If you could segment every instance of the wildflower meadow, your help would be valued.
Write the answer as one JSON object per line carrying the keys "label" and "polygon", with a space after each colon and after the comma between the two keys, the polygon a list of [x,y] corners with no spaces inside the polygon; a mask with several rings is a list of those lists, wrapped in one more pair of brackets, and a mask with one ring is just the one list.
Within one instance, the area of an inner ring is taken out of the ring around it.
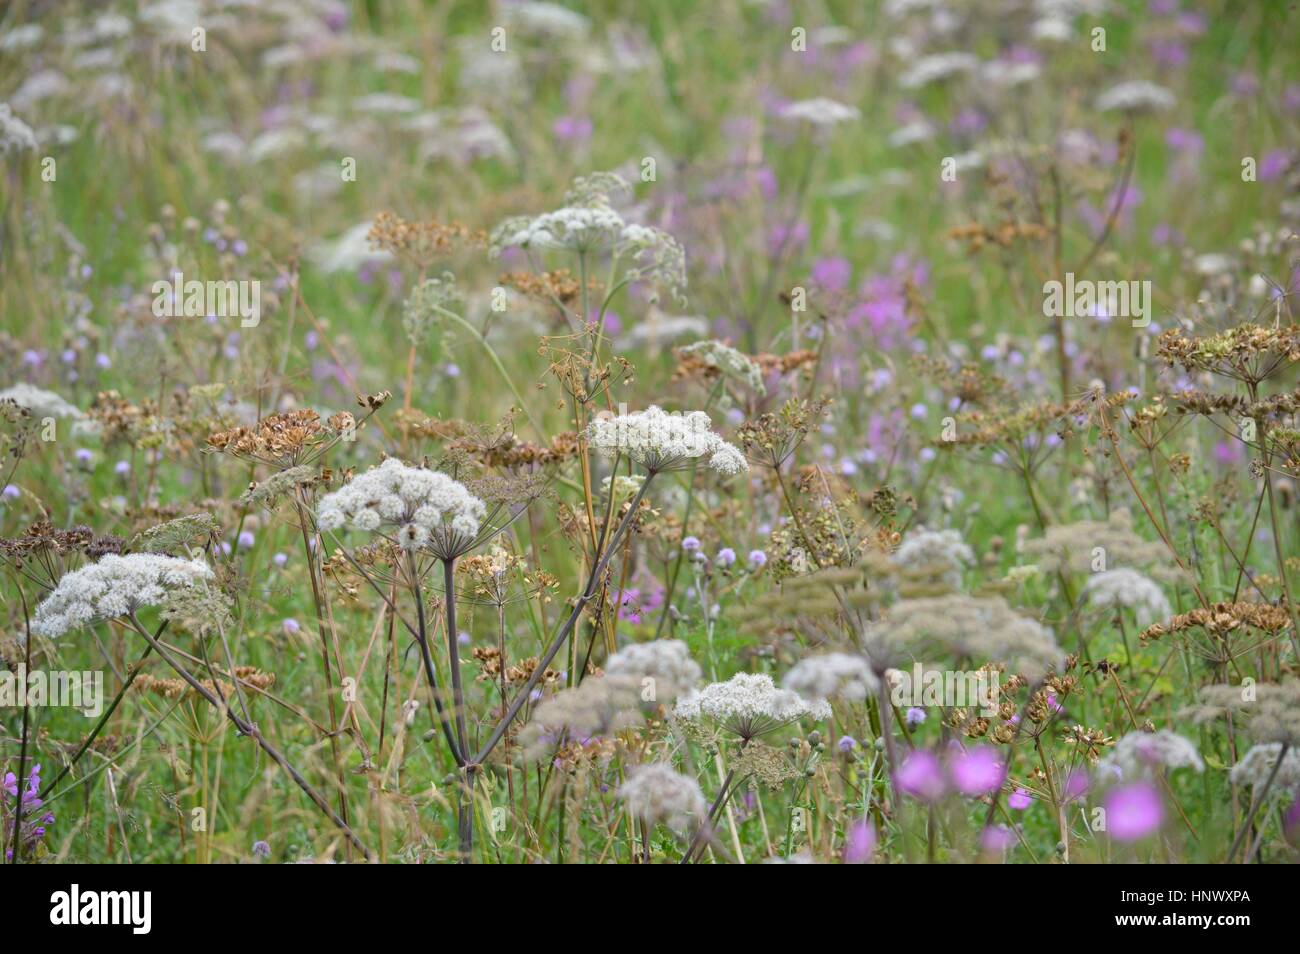
{"label": "wildflower meadow", "polygon": [[[0,6],[0,828],[4,866],[203,864],[1282,864],[1300,861],[1300,247],[1300,29],[1291,3],[1220,0],[736,0],[623,3],[598,0],[12,0]],[[85,917],[74,883],[53,923]]]}

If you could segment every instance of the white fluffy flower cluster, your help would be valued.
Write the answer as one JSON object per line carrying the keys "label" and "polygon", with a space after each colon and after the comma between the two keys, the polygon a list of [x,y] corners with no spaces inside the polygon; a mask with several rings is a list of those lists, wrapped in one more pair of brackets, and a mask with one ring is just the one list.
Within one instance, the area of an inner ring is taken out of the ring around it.
{"label": "white fluffy flower cluster", "polygon": [[899,78],[899,86],[904,89],[916,89],[958,75],[972,72],[980,66],[980,59],[971,53],[955,51],[928,55],[915,60]]}
{"label": "white fluffy flower cluster", "polygon": [[861,115],[858,109],[825,97],[793,102],[786,105],[780,112],[783,119],[807,122],[816,127],[827,128],[846,122],[857,120]]}
{"label": "white fluffy flower cluster", "polygon": [[346,485],[322,498],[317,508],[317,519],[321,530],[334,531],[347,525],[360,530],[374,532],[384,527],[397,527],[397,543],[409,551],[425,548],[442,558],[457,555],[473,542],[486,515],[486,505],[460,483],[443,473],[407,465],[390,457],[379,466],[355,477]]}
{"label": "white fluffy flower cluster", "polygon": [[1173,93],[1164,87],[1148,81],[1139,80],[1118,83],[1097,98],[1096,107],[1099,111],[1150,112],[1171,110],[1176,104],[1176,99]]}
{"label": "white fluffy flower cluster", "polygon": [[511,247],[551,249],[578,252],[611,248],[618,242],[627,226],[621,215],[609,207],[597,205],[589,207],[567,206],[533,217],[515,217],[504,222],[492,235],[491,244],[494,249]]}
{"label": "white fluffy flower cluster", "polygon": [[581,39],[590,32],[590,19],[559,4],[534,0],[527,2],[507,6],[504,11],[508,22],[522,30],[559,38]]}
{"label": "white fluffy flower cluster", "polygon": [[1200,773],[1204,770],[1204,764],[1195,745],[1186,738],[1167,730],[1153,732],[1135,731],[1127,734],[1117,742],[1111,754],[1103,761],[1102,767],[1117,771],[1122,779],[1132,779],[1154,768],[1174,769],[1189,767]]}
{"label": "white fluffy flower cluster", "polygon": [[1144,574],[1129,568],[1119,568],[1096,573],[1089,578],[1083,590],[1094,604],[1105,607],[1133,609],[1139,627],[1145,627],[1154,621],[1166,619],[1171,615],[1171,607],[1160,586]]}
{"label": "white fluffy flower cluster", "polygon": [[36,149],[38,144],[35,135],[29,126],[13,113],[8,103],[0,103],[0,155],[4,155],[12,151],[17,152]]}
{"label": "white fluffy flower cluster", "polygon": [[779,728],[806,716],[816,719],[827,719],[831,713],[830,705],[823,700],[806,700],[793,691],[777,688],[769,675],[739,673],[726,682],[712,683],[701,690],[691,692],[678,701],[675,712],[679,718],[696,721],[708,719],[718,722],[745,740]]}
{"label": "white fluffy flower cluster", "polygon": [[927,572],[938,570],[943,581],[953,589],[959,588],[963,569],[974,561],[974,553],[956,530],[933,531],[922,528],[908,535],[893,555],[893,561],[904,569],[915,572]]}
{"label": "white fluffy flower cluster", "polygon": [[38,418],[47,417],[81,419],[85,416],[81,410],[68,402],[56,393],[36,387],[26,383],[20,383],[0,391],[0,401],[8,400],[26,409]]}
{"label": "white fluffy flower cluster", "polygon": [[623,277],[629,281],[653,281],[668,289],[679,299],[687,281],[684,249],[670,234],[653,227],[627,222],[611,203],[612,195],[630,193],[630,188],[622,178],[613,173],[596,173],[574,180],[573,188],[566,194],[564,207],[534,217],[518,216],[505,220],[489,236],[489,253],[493,258],[509,247],[548,249],[581,254],[594,251],[609,252],[626,258],[629,264]]}
{"label": "white fluffy flower cluster", "polygon": [[91,564],[65,575],[48,597],[37,606],[31,624],[32,631],[46,637],[58,637],[69,631],[92,623],[124,616],[140,607],[159,604],[170,589],[192,586],[213,576],[210,568],[204,562],[154,554],[131,554],[124,556],[110,554]]}
{"label": "white fluffy flower cluster", "polygon": [[748,463],[740,450],[712,432],[710,416],[700,411],[673,415],[653,405],[642,411],[594,420],[587,429],[587,438],[592,447],[607,456],[626,455],[652,472],[680,469],[696,459],[707,456],[709,466],[724,475],[731,476],[748,470]]}
{"label": "white fluffy flower cluster", "polygon": [[606,675],[612,677],[625,676],[639,680],[654,679],[655,700],[665,701],[695,687],[702,675],[701,669],[691,657],[687,644],[680,640],[655,640],[649,642],[632,644],[611,655],[604,666]]}
{"label": "white fluffy flower cluster", "polygon": [[[1281,742],[1254,745],[1230,771],[1230,780],[1235,784],[1262,788],[1276,767],[1281,750]],[[1291,747],[1276,774],[1272,788],[1273,793],[1290,793],[1300,789],[1300,749]]]}
{"label": "white fluffy flower cluster", "polygon": [[628,779],[617,792],[633,815],[651,825],[662,823],[679,834],[684,834],[707,818],[707,803],[699,785],[694,779],[677,772],[668,763],[657,762],[630,768]]}
{"label": "white fluffy flower cluster", "polygon": [[806,657],[789,670],[783,680],[784,688],[812,700],[840,699],[850,702],[862,702],[877,691],[879,682],[864,656],[834,652]]}

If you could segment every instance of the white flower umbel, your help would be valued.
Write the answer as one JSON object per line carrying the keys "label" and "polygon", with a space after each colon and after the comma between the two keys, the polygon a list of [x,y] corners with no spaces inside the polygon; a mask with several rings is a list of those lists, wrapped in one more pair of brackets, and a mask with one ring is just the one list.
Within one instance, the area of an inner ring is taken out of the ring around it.
{"label": "white flower umbel", "polygon": [[915,60],[899,78],[899,86],[904,89],[916,89],[958,75],[972,72],[980,66],[980,59],[973,54],[957,51],[928,55]]}
{"label": "white flower umbel", "polygon": [[699,785],[694,779],[677,772],[667,763],[657,762],[630,768],[628,779],[617,792],[633,815],[651,825],[662,823],[681,836],[700,824],[707,818],[707,803]]}
{"label": "white flower umbel", "polygon": [[562,208],[533,217],[519,216],[506,219],[489,236],[489,255],[495,257],[508,247],[560,251],[583,255],[590,253],[608,253],[629,263],[622,277],[626,281],[655,281],[680,299],[687,282],[684,249],[673,237],[657,228],[628,222],[611,205],[612,196],[630,193],[630,188],[622,178],[611,172],[576,178]]}
{"label": "white flower umbel", "polygon": [[0,391],[0,401],[8,400],[30,411],[32,415],[38,418],[48,417],[81,419],[85,416],[83,412],[56,393],[32,386],[26,383],[20,383]]}
{"label": "white flower umbel", "polygon": [[524,32],[535,33],[561,39],[580,40],[589,33],[591,24],[588,18],[559,4],[534,0],[505,7],[504,13],[509,23]]}
{"label": "white flower umbel", "polygon": [[596,419],[587,428],[587,438],[592,448],[607,456],[625,455],[643,466],[652,473],[681,469],[701,458],[707,458],[707,465],[724,475],[731,476],[748,470],[748,463],[740,450],[713,432],[709,416],[703,412],[672,414],[652,405],[644,411]]}
{"label": "white flower umbel", "polygon": [[1277,771],[1271,789],[1273,793],[1293,793],[1300,789],[1300,749],[1290,747],[1279,769],[1277,766],[1281,748],[1281,742],[1254,745],[1230,771],[1231,783],[1262,789],[1276,767]]}
{"label": "white flower umbel", "polygon": [[[655,640],[648,642],[629,645],[610,656],[604,668],[607,676],[626,676],[641,680],[644,687],[653,689],[654,699],[649,701],[669,701],[680,693],[694,688],[701,678],[701,667],[691,658],[688,646],[682,640]],[[645,686],[646,679],[654,680],[650,686]]]}
{"label": "white flower umbel", "polygon": [[715,682],[698,691],[691,692],[678,701],[675,712],[679,718],[696,721],[708,719],[717,722],[743,739],[750,739],[785,726],[806,716],[816,719],[827,719],[831,713],[830,705],[823,700],[810,701],[789,690],[776,688],[770,676],[762,674],[739,673],[726,682]]}
{"label": "white flower umbel", "polygon": [[1118,83],[1097,98],[1096,107],[1100,112],[1118,111],[1135,113],[1144,112],[1168,111],[1176,105],[1176,99],[1173,93],[1164,87],[1148,81],[1139,80]]}
{"label": "white flower umbel", "polygon": [[38,605],[32,619],[31,630],[39,635],[54,638],[85,625],[126,616],[141,607],[159,604],[170,589],[192,586],[201,581],[212,578],[212,571],[204,562],[153,554],[131,554],[126,556],[106,555],[96,562],[65,575],[47,598]]}
{"label": "white flower umbel", "polygon": [[788,671],[783,680],[783,687],[808,699],[819,700],[841,699],[850,702],[861,702],[874,694],[880,685],[864,656],[835,652],[806,657]]}
{"label": "white flower umbel", "polygon": [[1127,608],[1133,610],[1138,625],[1144,628],[1154,621],[1167,619],[1171,614],[1171,607],[1160,586],[1143,574],[1130,568],[1118,568],[1097,573],[1090,577],[1084,587],[1084,592],[1095,605],[1114,608]]}
{"label": "white flower umbel", "polygon": [[1123,779],[1133,779],[1153,769],[1173,769],[1189,767],[1200,773],[1204,770],[1204,764],[1195,745],[1186,738],[1167,730],[1161,730],[1153,733],[1141,731],[1130,732],[1119,740],[1111,753],[1103,762],[1103,766],[1117,770]]}
{"label": "white flower umbel", "polygon": [[473,546],[486,515],[486,505],[459,482],[440,472],[407,465],[390,457],[379,466],[355,477],[346,485],[322,498],[317,509],[318,526],[323,530],[332,531],[347,527],[381,534],[385,528],[394,528],[394,541],[408,552],[424,549],[441,559],[455,558]]}
{"label": "white flower umbel", "polygon": [[0,103],[0,155],[5,155],[11,151],[16,152],[27,150],[35,150],[38,145],[35,135],[30,127],[13,113],[8,103]]}
{"label": "white flower umbel", "polygon": [[893,562],[911,572],[926,572],[937,571],[945,583],[953,589],[960,587],[962,571],[974,561],[974,553],[956,530],[931,531],[923,528],[908,534],[893,556]]}
{"label": "white flower umbel", "polygon": [[820,97],[811,99],[793,102],[786,105],[781,111],[781,117],[788,120],[807,122],[816,127],[829,128],[838,124],[858,120],[861,114],[858,109],[828,98]]}

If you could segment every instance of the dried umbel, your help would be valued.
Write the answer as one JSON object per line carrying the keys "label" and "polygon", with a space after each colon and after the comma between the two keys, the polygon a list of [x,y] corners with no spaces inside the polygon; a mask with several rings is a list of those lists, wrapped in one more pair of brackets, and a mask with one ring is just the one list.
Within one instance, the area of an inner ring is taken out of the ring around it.
{"label": "dried umbel", "polygon": [[832,652],[806,657],[789,670],[783,680],[783,687],[809,700],[840,700],[848,702],[862,702],[875,694],[879,687],[879,682],[865,657],[854,654]]}
{"label": "dried umbel", "polygon": [[1201,337],[1190,336],[1180,328],[1176,327],[1164,332],[1159,339],[1158,356],[1168,364],[1181,366],[1190,371],[1205,371],[1247,384],[1257,384],[1279,373],[1300,360],[1300,325],[1274,326],[1243,324],[1228,330]]}
{"label": "dried umbel", "polygon": [[482,247],[487,239],[482,232],[473,230],[458,222],[442,223],[431,220],[416,222],[408,221],[390,212],[381,212],[375,219],[367,236],[372,248],[388,252],[405,259],[417,267],[426,268],[434,262],[460,249]]}
{"label": "dried umbel", "polygon": [[[145,673],[138,676],[132,686],[133,691],[155,695],[168,700],[185,699],[192,702],[200,701],[203,697],[201,693],[181,678],[161,679]],[[264,672],[254,666],[238,666],[235,671],[236,678],[243,688],[264,692],[272,688],[276,680],[275,674]],[[200,680],[200,685],[209,693],[221,699],[231,698],[235,693],[235,686],[226,680]]]}
{"label": "dried umbel", "polygon": [[126,556],[107,555],[94,563],[65,575],[48,597],[37,606],[31,625],[31,630],[41,636],[58,637],[71,630],[97,622],[129,615],[141,607],[161,604],[173,589],[194,586],[213,577],[211,569],[204,562],[151,554],[131,554]]}
{"label": "dried umbel", "polygon": [[354,434],[358,424],[352,414],[342,411],[322,422],[318,413],[308,408],[268,416],[251,428],[243,426],[211,434],[207,443],[213,448],[239,458],[256,461],[283,468],[288,468],[309,463],[318,458],[339,440]]}
{"label": "dried umbel", "polygon": [[1194,743],[1182,736],[1167,730],[1160,730],[1155,732],[1136,731],[1128,733],[1116,743],[1112,752],[1102,763],[1102,768],[1116,773],[1119,778],[1130,781],[1154,770],[1168,770],[1189,767],[1200,773],[1204,770],[1204,764]]}
{"label": "dried umbel", "polygon": [[[668,702],[683,692],[693,689],[701,679],[702,671],[691,657],[687,644],[680,640],[656,640],[629,645],[610,656],[604,667],[606,675],[612,677],[629,677],[639,681],[644,689],[652,689],[654,698],[646,701]],[[644,680],[652,680],[648,686]]]}
{"label": "dried umbel", "polygon": [[807,401],[791,398],[775,413],[766,413],[738,428],[738,437],[746,453],[756,461],[777,469],[783,466],[809,433],[824,422],[828,401]]}
{"label": "dried umbel", "polygon": [[739,673],[727,681],[712,683],[700,690],[689,693],[678,701],[675,711],[678,718],[695,721],[709,720],[719,724],[742,739],[748,740],[779,729],[802,718],[825,719],[831,715],[830,707],[824,700],[810,701],[789,690],[777,688],[769,675],[763,674]]}
{"label": "dried umbel", "polygon": [[345,527],[383,534],[386,528],[392,531],[390,539],[407,552],[426,550],[441,559],[453,559],[476,545],[481,526],[487,515],[486,505],[462,484],[443,473],[405,464],[395,458],[389,458],[379,466],[355,477],[340,489],[324,496],[317,506],[317,523],[323,531],[335,531]]}
{"label": "dried umbel", "polygon": [[693,779],[674,770],[667,762],[657,762],[629,768],[628,779],[618,790],[618,794],[632,814],[649,825],[663,824],[680,835],[684,835],[697,826],[703,823],[707,816],[707,804],[699,784]]}
{"label": "dried umbel", "polygon": [[120,553],[124,545],[121,539],[114,536],[98,535],[88,526],[77,526],[62,530],[54,528],[48,521],[39,521],[29,526],[21,535],[13,538],[0,538],[0,556],[20,569],[31,569],[31,564],[37,564],[49,570],[62,566],[69,556],[84,556],[93,560],[105,555]]}
{"label": "dried umbel", "polygon": [[709,415],[699,411],[673,415],[653,405],[643,411],[596,419],[588,427],[587,438],[592,448],[609,457],[626,456],[645,467],[651,474],[686,468],[698,459],[726,477],[748,471],[748,464],[741,452],[712,431]]}
{"label": "dried umbel", "polygon": [[1160,638],[1171,633],[1180,633],[1195,629],[1202,629],[1215,636],[1231,633],[1244,627],[1259,631],[1271,637],[1279,635],[1291,627],[1291,619],[1285,607],[1264,603],[1238,602],[1218,602],[1208,607],[1198,607],[1184,614],[1177,615],[1165,622],[1151,625],[1139,635],[1142,641]]}

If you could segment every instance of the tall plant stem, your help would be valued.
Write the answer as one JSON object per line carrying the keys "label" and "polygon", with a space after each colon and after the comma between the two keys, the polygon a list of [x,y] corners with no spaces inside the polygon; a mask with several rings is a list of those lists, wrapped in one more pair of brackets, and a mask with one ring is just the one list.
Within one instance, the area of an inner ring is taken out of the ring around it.
{"label": "tall plant stem", "polygon": [[435,307],[436,312],[467,330],[480,344],[509,388],[512,394],[532,426],[539,435],[545,436],[541,427],[533,416],[527,403],[520,393],[497,353],[481,332],[463,317],[449,310],[439,307]]}
{"label": "tall plant stem", "polygon": [[307,508],[303,500],[297,498],[296,503],[314,601],[314,605],[321,648],[321,659],[326,683],[329,720],[329,740],[331,755],[338,786],[339,811],[345,823],[349,819],[346,782],[338,740],[339,725],[334,696],[334,684],[326,628],[324,598],[317,574],[316,554],[311,545],[306,512]]}
{"label": "tall plant stem", "polygon": [[[14,864],[20,863],[21,847],[21,823],[26,792],[24,786],[25,782],[28,747],[30,704],[24,691],[19,768],[16,779],[14,817],[12,831],[12,859]],[[24,616],[25,648],[24,681],[30,676],[32,641],[26,598],[19,588],[22,599]]]}
{"label": "tall plant stem", "polygon": [[[68,762],[62,768],[52,781],[47,784],[38,796],[44,800],[55,787],[71,770],[94,742],[113,714],[153,650],[152,645],[147,647],[134,665],[128,668],[122,685],[112,701],[102,714],[91,731]],[[158,638],[166,629],[168,621],[164,620],[154,634]]]}
{"label": "tall plant stem", "polygon": [[[1257,422],[1260,448],[1263,455],[1263,471],[1268,503],[1274,550],[1278,567],[1278,572],[1288,610],[1292,623],[1290,636],[1293,648],[1300,659],[1300,623],[1295,606],[1292,600],[1288,574],[1283,553],[1274,487],[1271,474],[1271,454],[1267,448],[1267,422],[1261,418]],[[1251,387],[1252,400],[1256,400],[1254,387]]]}
{"label": "tall plant stem", "polygon": [[252,738],[273,761],[280,766],[317,807],[323,813],[343,832],[349,842],[362,852],[368,860],[373,860],[373,854],[348,823],[278,750],[262,734],[256,725],[238,716],[228,705],[205,686],[187,669],[175,660],[132,614],[129,618],[133,627],[185,682],[197,693],[232,722],[241,734]]}
{"label": "tall plant stem", "polygon": [[529,699],[531,693],[551,662],[569,637],[586,606],[594,597],[600,580],[612,555],[619,550],[624,537],[635,518],[642,500],[656,476],[651,472],[636,493],[626,514],[593,567],[586,584],[573,609],[528,679],[517,693],[488,740],[472,760],[472,764],[481,765],[505,734],[509,725]]}
{"label": "tall plant stem", "polygon": [[1237,833],[1224,862],[1231,863],[1252,825],[1259,808],[1264,803],[1276,777],[1288,753],[1290,747],[1289,743],[1283,742],[1280,748],[1277,761],[1273,767],[1261,791],[1253,797],[1250,807],[1240,829]]}
{"label": "tall plant stem", "polygon": [[[445,631],[453,697],[453,713],[460,752],[470,751],[459,656],[454,574],[455,557],[443,560],[444,582]],[[463,767],[460,796],[458,800],[458,837],[461,863],[471,863],[473,859],[473,822],[474,816],[473,791],[476,766],[468,764]]]}

